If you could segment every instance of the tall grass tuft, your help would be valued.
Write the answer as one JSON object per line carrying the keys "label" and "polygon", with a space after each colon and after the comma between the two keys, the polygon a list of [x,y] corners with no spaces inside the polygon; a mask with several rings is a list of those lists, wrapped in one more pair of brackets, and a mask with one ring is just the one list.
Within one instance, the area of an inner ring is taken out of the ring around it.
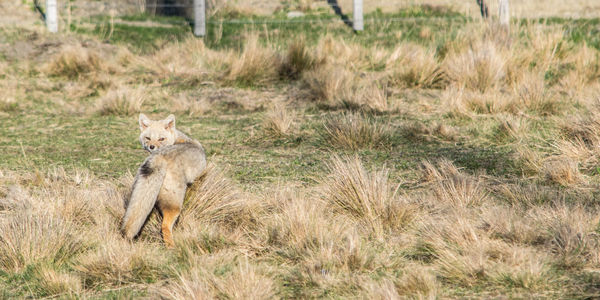
{"label": "tall grass tuft", "polygon": [[442,203],[446,203],[453,207],[461,208],[480,205],[488,199],[488,194],[480,180],[464,174],[459,171],[450,161],[442,160],[437,167],[427,161],[423,162],[423,169],[424,179],[433,183],[432,191],[436,198]]}
{"label": "tall grass tuft", "polygon": [[294,112],[289,109],[282,104],[278,104],[280,105],[275,105],[272,109],[267,112],[263,121],[263,128],[266,134],[275,137],[286,136],[291,133],[294,121]]}
{"label": "tall grass tuft", "polygon": [[226,81],[233,82],[245,86],[262,85],[274,81],[278,79],[281,62],[279,55],[272,49],[261,45],[257,34],[253,34],[248,37],[244,46],[242,53],[238,56],[232,56],[228,69],[225,77]]}
{"label": "tall grass tuft", "polygon": [[505,75],[505,69],[506,59],[504,54],[497,47],[494,43],[488,41],[474,45],[464,52],[449,54],[445,61],[446,70],[451,82],[461,87],[481,92],[486,92],[498,86],[502,81]]}
{"label": "tall grass tuft", "polygon": [[69,45],[61,48],[60,52],[55,55],[48,64],[45,65],[43,69],[47,74],[55,76],[64,76],[72,79],[95,72],[108,70],[108,66],[104,60],[93,50],[82,47],[79,45]]}
{"label": "tall grass tuft", "polygon": [[409,44],[403,44],[394,50],[387,62],[386,67],[389,73],[389,80],[394,84],[406,87],[425,88],[441,87],[444,84],[443,73],[440,65],[435,58],[433,51],[429,51],[417,45]]}
{"label": "tall grass tuft", "polygon": [[233,226],[244,225],[249,226],[253,221],[253,214],[257,211],[252,211],[250,206],[254,203],[243,198],[241,193],[232,181],[226,176],[225,171],[212,164],[208,164],[204,174],[193,183],[187,191],[183,209],[180,219],[180,223],[184,224],[186,223],[195,224],[199,221],[213,223],[228,224]]}
{"label": "tall grass tuft", "polygon": [[344,113],[338,116],[331,116],[326,119],[321,134],[324,140],[330,145],[337,148],[351,150],[385,148],[389,146],[391,142],[391,130],[388,124],[378,122],[372,118],[362,113],[353,113]]}
{"label": "tall grass tuft", "polygon": [[339,211],[357,220],[378,238],[383,237],[384,233],[401,229],[409,223],[414,215],[413,207],[402,201],[396,194],[394,188],[389,180],[389,172],[386,168],[373,172],[367,171],[357,156],[341,158],[335,154],[328,163],[329,175],[325,185],[325,200]]}
{"label": "tall grass tuft", "polygon": [[351,98],[353,94],[355,81],[357,80],[354,74],[344,67],[329,64],[325,64],[324,66],[305,72],[302,77],[302,80],[308,92],[309,97],[317,101],[332,105],[339,104],[346,99]]}
{"label": "tall grass tuft", "polygon": [[311,70],[325,62],[325,58],[318,58],[314,52],[309,49],[304,38],[298,38],[289,45],[286,53],[281,65],[280,73],[284,78],[288,78],[294,80],[300,78],[305,71]]}
{"label": "tall grass tuft", "polygon": [[102,115],[122,115],[127,116],[132,115],[141,111],[142,105],[145,101],[147,96],[145,89],[146,88],[142,86],[135,88],[121,87],[109,90],[98,102],[96,109],[96,111]]}
{"label": "tall grass tuft", "polygon": [[55,264],[59,265],[66,262],[84,249],[84,244],[73,225],[51,215],[33,214],[27,211],[22,211],[8,217],[0,222],[0,263],[0,268],[6,272],[17,272],[32,264],[38,263]]}

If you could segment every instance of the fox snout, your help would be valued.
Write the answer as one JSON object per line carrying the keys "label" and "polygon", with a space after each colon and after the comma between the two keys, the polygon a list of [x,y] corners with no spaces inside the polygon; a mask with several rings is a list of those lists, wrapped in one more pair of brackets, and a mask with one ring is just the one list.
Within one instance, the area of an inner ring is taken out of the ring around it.
{"label": "fox snout", "polygon": [[144,149],[151,153],[160,149],[162,145],[159,144],[161,143],[155,143],[147,142],[143,144],[144,148]]}

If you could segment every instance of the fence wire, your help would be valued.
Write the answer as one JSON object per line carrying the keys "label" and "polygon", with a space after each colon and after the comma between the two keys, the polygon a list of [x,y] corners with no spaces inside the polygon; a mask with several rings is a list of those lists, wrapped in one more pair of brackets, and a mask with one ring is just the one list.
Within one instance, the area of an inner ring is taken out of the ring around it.
{"label": "fence wire", "polygon": [[[65,1],[66,3],[59,4],[59,12],[72,14],[69,16],[75,23],[77,18],[86,23],[93,24],[105,24],[109,21],[96,19],[95,17],[109,16],[118,19],[127,15],[122,15],[118,12],[125,10],[130,13],[133,11],[138,13],[142,13],[150,11],[152,14],[155,9],[168,9],[170,8],[179,10],[188,9],[193,9],[194,5],[178,4],[160,4],[124,3],[102,2],[85,2],[81,3]],[[205,24],[209,24],[228,25],[226,24],[240,25],[305,24],[315,24],[346,23],[352,19],[343,9],[348,9],[348,7],[342,7],[336,3],[323,4],[321,8],[330,9],[332,14],[321,17],[318,15],[306,15],[310,18],[294,17],[289,17],[286,19],[248,19],[228,19],[220,17],[212,17],[207,13]],[[372,24],[384,22],[402,22],[407,23],[425,21],[439,23],[448,23],[457,20],[465,20],[466,16],[452,16],[436,17],[432,16],[422,17],[413,17],[380,16],[366,18],[362,19],[365,24]],[[184,24],[184,22],[167,22],[165,23],[158,23],[157,26]],[[77,16],[77,12],[83,11],[85,11],[86,16]],[[341,15],[338,10],[343,10]],[[338,13],[333,14],[337,9]]]}

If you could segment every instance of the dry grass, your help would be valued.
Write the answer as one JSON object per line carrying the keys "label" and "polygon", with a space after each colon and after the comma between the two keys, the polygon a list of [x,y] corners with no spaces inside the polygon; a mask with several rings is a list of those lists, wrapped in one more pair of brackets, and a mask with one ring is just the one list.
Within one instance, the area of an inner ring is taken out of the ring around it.
{"label": "dry grass", "polygon": [[265,116],[263,123],[263,129],[267,135],[277,137],[286,136],[292,133],[294,123],[295,115],[294,111],[282,104],[274,106],[271,110],[269,110]]}
{"label": "dry grass", "polygon": [[450,162],[450,161],[442,160],[437,167],[429,162],[423,162],[423,179],[432,183],[432,190],[436,199],[442,203],[446,203],[453,207],[468,207],[480,205],[486,201],[488,193],[485,189],[483,183],[478,179],[462,173]]}
{"label": "dry grass", "polygon": [[464,52],[454,53],[449,54],[446,60],[446,69],[451,82],[461,87],[484,93],[497,87],[502,81],[506,73],[505,69],[506,61],[505,55],[497,45],[491,42],[481,42],[483,43],[473,45]]}
{"label": "dry grass", "polygon": [[274,81],[278,78],[281,64],[281,59],[275,51],[267,47],[261,45],[257,35],[250,35],[246,40],[242,53],[238,56],[232,56],[232,60],[229,62],[229,66],[226,72],[225,80],[248,86],[259,85]]}
{"label": "dry grass", "polygon": [[48,296],[63,295],[75,296],[81,292],[83,288],[81,280],[78,276],[72,274],[60,272],[47,267],[41,267],[36,271],[36,275],[39,279],[39,285],[40,293]]}
{"label": "dry grass", "polygon": [[280,73],[284,76],[291,79],[296,79],[300,78],[303,72],[311,70],[317,67],[325,62],[324,57],[316,57],[316,53],[308,47],[304,38],[303,37],[296,40],[288,46],[287,52],[282,63]]}
{"label": "dry grass", "polygon": [[392,52],[386,63],[386,67],[390,73],[389,80],[394,84],[407,87],[420,88],[430,88],[443,86],[443,78],[440,65],[434,56],[434,52],[417,45],[411,44],[402,44]]}
{"label": "dry grass", "polygon": [[52,76],[64,76],[73,79],[93,73],[98,72],[107,71],[111,68],[99,54],[92,50],[85,48],[78,44],[74,45],[65,45],[52,59],[52,60],[43,67],[43,71]]}
{"label": "dry grass", "polygon": [[[241,199],[241,195],[234,184],[225,174],[225,172],[214,165],[209,164],[205,172],[188,190],[181,219],[184,224],[187,218],[194,220],[204,220],[210,222],[236,223],[244,220],[243,210],[246,202]],[[237,214],[236,218],[231,218],[232,214]]]}
{"label": "dry grass", "polygon": [[95,249],[78,258],[75,268],[88,286],[105,286],[103,285],[117,286],[134,283],[140,283],[150,280],[155,280],[163,275],[161,269],[166,263],[166,257],[160,255],[155,247],[148,247],[148,244],[140,243],[132,244],[124,239],[112,236],[110,240],[105,240]]}
{"label": "dry grass", "polygon": [[135,57],[132,59],[132,65],[146,71],[142,76],[147,77],[144,81],[153,82],[159,79],[174,81],[190,85],[203,83],[223,77],[228,61],[232,54],[228,52],[218,53],[206,47],[203,40],[192,38],[187,39],[182,42],[169,45],[163,48],[159,51],[148,57]]}
{"label": "dry grass", "polygon": [[10,97],[2,97],[0,100],[0,112],[12,112],[18,110],[18,104],[16,100],[14,98]]}
{"label": "dry grass", "polygon": [[121,86],[118,87],[110,90],[98,101],[96,111],[102,115],[122,115],[129,116],[140,112],[143,104],[146,100],[148,93],[145,86],[141,86],[136,88],[132,88]]}
{"label": "dry grass", "polygon": [[385,168],[379,171],[370,173],[366,170],[357,156],[342,158],[334,155],[328,167],[331,173],[326,183],[325,199],[331,203],[336,209],[356,219],[378,238],[382,238],[385,232],[399,230],[408,224],[412,218],[414,213],[411,206],[396,195],[397,190],[389,181],[389,171]]}
{"label": "dry grass", "polygon": [[328,144],[334,147],[351,150],[356,150],[366,148],[371,149],[388,147],[390,139],[391,133],[389,125],[378,122],[364,114],[360,113],[345,113],[339,116],[334,116],[326,119],[323,130],[321,134]]}
{"label": "dry grass", "polygon": [[498,130],[498,137],[503,138],[507,138],[519,141],[526,139],[528,137],[530,128],[530,122],[526,118],[510,115],[498,115],[498,123],[499,121]]}
{"label": "dry grass", "polygon": [[354,80],[355,75],[344,67],[327,64],[319,68],[304,73],[302,79],[309,93],[309,97],[317,101],[321,101],[332,104],[338,104],[346,99],[351,98]]}
{"label": "dry grass", "polygon": [[84,243],[73,225],[51,215],[34,215],[30,212],[22,211],[4,219],[0,225],[3,233],[0,237],[0,265],[3,271],[8,272],[17,272],[23,270],[27,265],[38,263],[48,263],[60,265],[64,263],[79,252],[84,248]]}
{"label": "dry grass", "polygon": [[551,182],[559,184],[563,186],[570,186],[585,182],[585,178],[581,173],[579,169],[578,162],[566,157],[557,157],[555,158],[551,158],[546,161],[543,168],[547,179]]}

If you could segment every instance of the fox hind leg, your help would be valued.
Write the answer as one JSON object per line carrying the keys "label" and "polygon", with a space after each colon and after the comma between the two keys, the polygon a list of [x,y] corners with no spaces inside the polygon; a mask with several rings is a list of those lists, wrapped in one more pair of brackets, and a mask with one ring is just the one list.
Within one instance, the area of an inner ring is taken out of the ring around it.
{"label": "fox hind leg", "polygon": [[180,214],[187,187],[186,185],[181,183],[181,180],[167,174],[158,197],[157,205],[163,217],[161,229],[164,241],[167,247],[171,248],[175,246],[172,237],[172,233],[173,227],[177,219]]}
{"label": "fox hind leg", "polygon": [[180,208],[169,207],[161,209],[163,218],[161,228],[163,239],[165,244],[168,248],[172,248],[175,246],[174,242],[172,238],[172,233],[173,227],[180,213]]}

